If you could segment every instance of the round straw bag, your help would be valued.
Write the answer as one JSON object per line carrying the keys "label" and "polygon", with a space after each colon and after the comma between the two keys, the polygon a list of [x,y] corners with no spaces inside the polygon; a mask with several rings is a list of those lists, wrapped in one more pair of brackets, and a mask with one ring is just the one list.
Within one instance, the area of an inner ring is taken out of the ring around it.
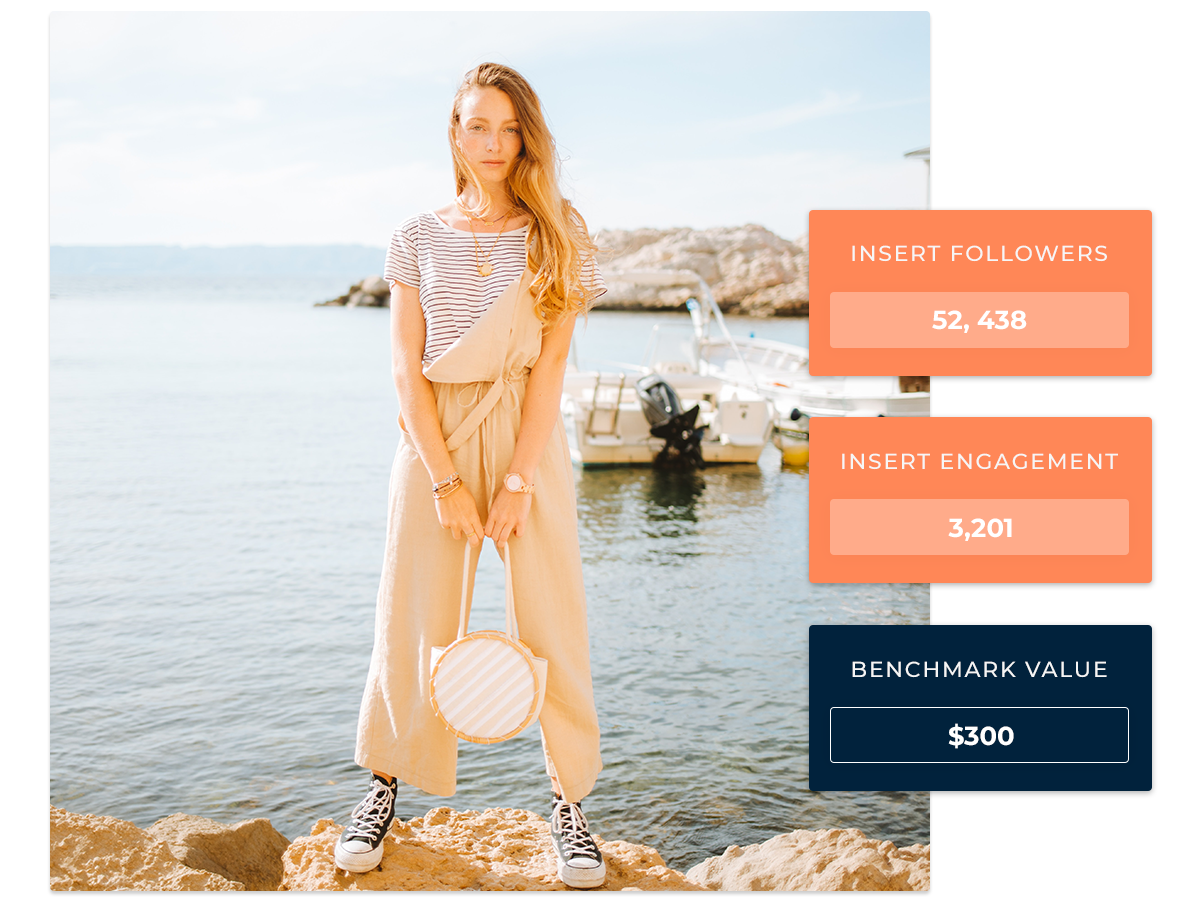
{"label": "round straw bag", "polygon": [[496,743],[515,736],[538,717],[545,697],[547,661],[534,655],[515,633],[515,609],[508,546],[504,553],[506,589],[506,630],[466,632],[470,546],[468,541],[465,553],[458,637],[450,646],[431,648],[430,698],[435,713],[457,737],[476,743]]}

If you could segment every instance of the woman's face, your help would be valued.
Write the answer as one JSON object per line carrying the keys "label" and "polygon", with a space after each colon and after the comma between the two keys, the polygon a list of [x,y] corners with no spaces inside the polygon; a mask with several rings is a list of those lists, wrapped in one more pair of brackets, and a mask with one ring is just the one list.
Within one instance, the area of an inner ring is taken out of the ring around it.
{"label": "woman's face", "polygon": [[502,91],[493,87],[472,88],[461,100],[456,140],[458,147],[471,169],[482,182],[496,184],[506,181],[523,146],[519,123],[511,99]]}

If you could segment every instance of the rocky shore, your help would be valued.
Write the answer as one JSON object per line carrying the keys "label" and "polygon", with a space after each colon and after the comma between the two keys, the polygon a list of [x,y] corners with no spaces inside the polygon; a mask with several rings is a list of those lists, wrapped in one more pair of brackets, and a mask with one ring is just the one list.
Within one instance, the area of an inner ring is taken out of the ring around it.
{"label": "rocky shore", "polygon": [[[465,813],[442,807],[414,819],[392,823],[380,868],[361,875],[348,875],[333,866],[333,846],[343,828],[329,819],[319,820],[308,835],[289,843],[265,818],[225,825],[197,816],[175,814],[143,830],[128,822],[105,816],[81,815],[50,807],[50,888],[59,890],[560,890],[546,822],[534,813],[508,808]],[[890,842],[869,839],[856,829],[791,832],[748,847],[733,846],[683,873],[669,868],[654,848],[597,837],[608,866],[607,890],[929,890],[930,855],[927,845],[897,848]]]}
{"label": "rocky shore", "polygon": [[[603,230],[592,236],[600,249],[601,270],[608,273],[632,269],[691,269],[705,279],[723,312],[759,317],[808,315],[808,261],[807,240],[789,241],[758,225],[749,225],[696,230],[685,228],[669,229]],[[688,288],[636,286],[613,282],[594,308],[601,310],[682,310],[691,293]],[[319,305],[368,306],[386,307],[389,303],[389,287],[381,277],[375,274],[351,286],[347,293]]]}

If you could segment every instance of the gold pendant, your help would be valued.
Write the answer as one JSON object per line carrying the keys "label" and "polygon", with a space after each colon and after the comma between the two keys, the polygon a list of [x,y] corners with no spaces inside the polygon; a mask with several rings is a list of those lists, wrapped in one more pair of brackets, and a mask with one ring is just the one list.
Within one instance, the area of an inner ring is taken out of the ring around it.
{"label": "gold pendant", "polygon": [[482,277],[488,277],[493,272],[493,268],[490,262],[485,262],[477,268]]}

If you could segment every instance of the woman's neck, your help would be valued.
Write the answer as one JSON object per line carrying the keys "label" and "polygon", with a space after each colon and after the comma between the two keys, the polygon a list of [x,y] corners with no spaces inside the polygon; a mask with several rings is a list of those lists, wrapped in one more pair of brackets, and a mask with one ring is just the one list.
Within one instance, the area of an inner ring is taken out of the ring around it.
{"label": "woman's neck", "polygon": [[505,186],[498,186],[490,191],[485,185],[482,191],[468,183],[456,202],[465,215],[488,222],[515,213],[515,206]]}

